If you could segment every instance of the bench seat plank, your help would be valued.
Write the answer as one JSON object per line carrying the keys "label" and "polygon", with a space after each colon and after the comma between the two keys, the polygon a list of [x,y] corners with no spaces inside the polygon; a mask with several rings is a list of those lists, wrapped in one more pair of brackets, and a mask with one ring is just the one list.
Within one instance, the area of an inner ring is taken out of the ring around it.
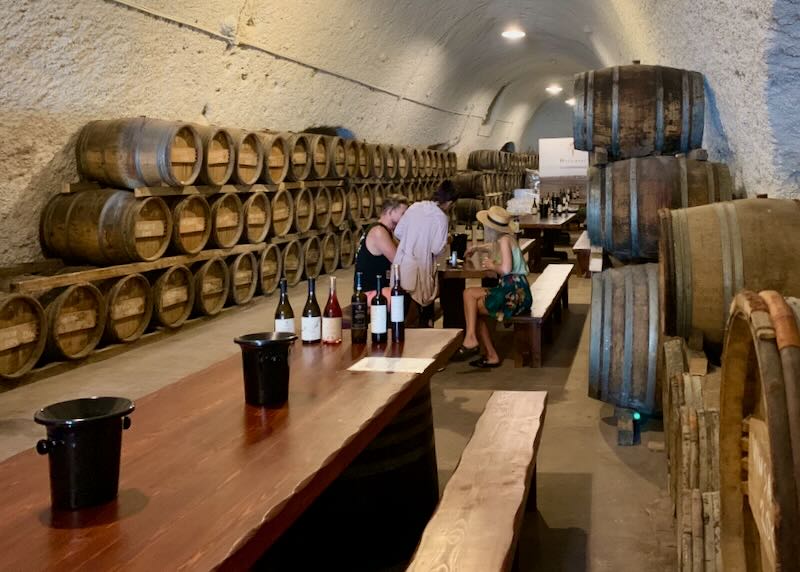
{"label": "bench seat plank", "polygon": [[531,292],[533,301],[530,313],[512,318],[513,322],[534,320],[543,321],[552,311],[559,296],[566,284],[574,266],[573,264],[549,264],[531,286]]}
{"label": "bench seat plank", "polygon": [[575,243],[573,249],[578,264],[579,274],[583,277],[589,277],[589,271],[591,248],[588,231],[584,231]]}
{"label": "bench seat plank", "polygon": [[533,476],[545,413],[547,392],[497,391],[491,396],[455,471],[447,485],[436,512],[428,524],[408,570],[422,572],[432,571],[491,572],[511,569],[518,537]]}

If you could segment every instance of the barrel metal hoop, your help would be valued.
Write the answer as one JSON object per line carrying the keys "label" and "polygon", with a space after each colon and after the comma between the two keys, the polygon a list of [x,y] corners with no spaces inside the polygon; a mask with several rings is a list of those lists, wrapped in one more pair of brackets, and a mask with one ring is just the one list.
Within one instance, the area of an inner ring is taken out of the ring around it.
{"label": "barrel metal hoop", "polygon": [[612,155],[619,158],[620,148],[619,102],[619,75],[620,69],[618,65],[613,68],[612,95],[611,124],[611,139]]}
{"label": "barrel metal hoop", "polygon": [[586,127],[585,123],[586,113],[586,72],[582,72],[576,76],[575,84],[583,89],[575,89],[575,95],[576,101],[573,110],[573,136],[576,149],[586,149]]}
{"label": "barrel metal hoop", "polygon": [[589,362],[589,396],[597,399],[601,398],[599,383],[602,353],[600,347],[602,339],[603,323],[603,280],[602,273],[594,273],[592,276],[592,291],[591,320],[590,327],[593,331],[590,337]]}
{"label": "barrel metal hoop", "polygon": [[601,221],[600,214],[601,197],[605,191],[605,171],[608,167],[590,167],[589,176],[589,186],[587,216],[587,228],[589,233],[590,243],[593,245],[602,245]]}
{"label": "barrel metal hoop", "polygon": [[630,159],[629,174],[630,204],[629,203],[630,219],[630,254],[632,258],[638,258],[640,255],[639,241],[638,200],[638,163],[636,158]]}
{"label": "barrel metal hoop", "polygon": [[635,303],[634,296],[633,273],[635,268],[630,271],[625,273],[624,282],[624,325],[623,372],[623,377],[621,387],[620,403],[627,407],[631,405],[630,400],[633,387],[633,357],[634,305]]}
{"label": "barrel metal hoop", "polygon": [[613,171],[610,165],[605,167],[606,182],[605,189],[605,206],[603,216],[604,227],[603,240],[602,245],[608,250],[614,250],[613,223]]}
{"label": "barrel metal hoop", "polygon": [[688,170],[687,159],[683,156],[678,159],[680,171],[681,208],[688,208]]}
{"label": "barrel metal hoop", "polygon": [[664,91],[663,82],[662,69],[659,65],[655,70],[656,90],[656,129],[655,150],[659,152],[663,151],[664,141]]}
{"label": "barrel metal hoop", "polygon": [[593,143],[593,132],[594,110],[593,94],[594,92],[594,70],[588,72],[586,95],[586,126],[585,130],[586,136],[586,142],[585,149],[588,151],[592,151],[594,146]]}
{"label": "barrel metal hoop", "polygon": [[723,323],[726,323],[731,302],[735,293],[734,288],[733,279],[734,267],[732,249],[732,241],[727,214],[724,207],[724,203],[716,203],[712,206],[719,221],[720,229],[721,256],[722,268],[723,292]]}
{"label": "barrel metal hoop", "polygon": [[602,339],[603,345],[601,355],[601,399],[608,399],[609,395],[609,384],[612,348],[612,317],[613,289],[612,285],[611,274],[607,272],[603,272],[601,276],[603,284],[603,305],[605,310],[603,313],[603,324]]}
{"label": "barrel metal hoop", "polygon": [[711,203],[717,202],[717,194],[716,190],[717,186],[715,179],[714,167],[710,162],[706,162],[705,164],[707,180],[708,194],[708,204],[713,204]]}
{"label": "barrel metal hoop", "polygon": [[689,82],[689,78],[688,71],[684,70],[682,73],[682,102],[681,113],[682,125],[680,151],[686,153],[689,149],[690,111]]}
{"label": "barrel metal hoop", "polygon": [[657,358],[659,330],[659,320],[658,265],[649,265],[646,267],[648,287],[648,308],[649,312],[648,331],[648,370],[647,379],[646,402],[651,411],[655,411],[656,386]]}

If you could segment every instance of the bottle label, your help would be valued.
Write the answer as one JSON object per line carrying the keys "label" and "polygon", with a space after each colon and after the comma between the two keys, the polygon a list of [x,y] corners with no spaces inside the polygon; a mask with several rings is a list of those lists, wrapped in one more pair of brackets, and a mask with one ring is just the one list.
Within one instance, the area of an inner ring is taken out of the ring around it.
{"label": "bottle label", "polygon": [[295,322],[293,318],[288,319],[275,319],[274,331],[277,332],[295,333]]}
{"label": "bottle label", "polygon": [[351,307],[352,317],[352,329],[366,329],[368,324],[367,319],[367,303],[352,303]]}
{"label": "bottle label", "polygon": [[385,305],[371,306],[371,317],[370,324],[371,322],[372,333],[381,334],[387,333],[387,308]]}
{"label": "bottle label", "polygon": [[391,321],[396,323],[397,322],[404,322],[404,295],[392,295],[391,298]]}
{"label": "bottle label", "polygon": [[301,337],[302,341],[307,341],[311,342],[320,340],[321,336],[321,317],[306,317],[302,317],[301,332]]}
{"label": "bottle label", "polygon": [[342,317],[322,317],[322,341],[325,343],[339,343],[342,339]]}

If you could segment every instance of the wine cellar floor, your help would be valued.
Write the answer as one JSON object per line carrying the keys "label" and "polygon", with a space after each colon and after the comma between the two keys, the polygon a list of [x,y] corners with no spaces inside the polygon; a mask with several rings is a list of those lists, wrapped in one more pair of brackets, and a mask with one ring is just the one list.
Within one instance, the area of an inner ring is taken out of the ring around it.
{"label": "wine cellar floor", "polygon": [[[589,337],[590,279],[570,278],[570,311],[562,324],[554,329],[555,344],[547,346],[542,369],[515,369],[510,354],[500,369],[478,372],[466,364],[453,363],[431,380],[441,489],[446,484],[492,390],[548,390],[549,400],[544,433],[538,458],[537,481],[539,514],[528,516],[522,530],[521,570],[554,571],[558,570],[581,571],[673,570],[675,538],[666,483],[665,453],[650,451],[648,441],[664,442],[658,419],[643,426],[641,446],[618,448],[612,406],[591,399],[586,395]],[[239,351],[232,340],[236,335],[270,328],[278,296],[269,297],[153,343],[144,345],[102,361],[92,363],[0,394],[0,460],[36,444],[43,430],[32,422],[32,414],[39,407],[54,402],[92,394],[119,395],[136,399]],[[339,299],[346,303],[351,296],[352,269],[336,271]],[[305,282],[290,289],[291,306],[298,312],[305,299]],[[499,330],[499,348],[511,348],[510,331]],[[327,295],[327,280],[319,280],[318,296],[322,301]],[[41,470],[48,470],[43,457]]]}

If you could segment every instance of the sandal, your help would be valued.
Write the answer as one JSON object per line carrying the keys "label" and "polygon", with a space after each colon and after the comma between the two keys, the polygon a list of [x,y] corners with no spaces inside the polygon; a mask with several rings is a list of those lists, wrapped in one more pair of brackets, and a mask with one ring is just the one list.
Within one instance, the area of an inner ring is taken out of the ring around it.
{"label": "sandal", "polygon": [[484,356],[478,359],[470,362],[469,365],[475,367],[483,369],[488,369],[499,368],[502,364],[502,362],[494,363],[489,363]]}
{"label": "sandal", "polygon": [[450,360],[456,362],[464,361],[475,356],[479,354],[480,350],[480,346],[479,345],[472,348],[468,348],[462,345],[453,355]]}

